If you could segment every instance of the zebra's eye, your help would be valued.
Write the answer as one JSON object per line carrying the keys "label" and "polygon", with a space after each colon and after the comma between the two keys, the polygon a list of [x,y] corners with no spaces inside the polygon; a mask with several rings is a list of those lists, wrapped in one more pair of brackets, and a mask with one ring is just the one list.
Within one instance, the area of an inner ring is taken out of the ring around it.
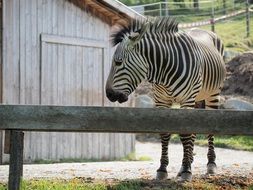
{"label": "zebra's eye", "polygon": [[133,41],[139,36],[139,33],[135,32],[136,33],[132,33],[128,38]]}
{"label": "zebra's eye", "polygon": [[119,66],[123,63],[120,61],[115,61],[115,65],[118,66]]}

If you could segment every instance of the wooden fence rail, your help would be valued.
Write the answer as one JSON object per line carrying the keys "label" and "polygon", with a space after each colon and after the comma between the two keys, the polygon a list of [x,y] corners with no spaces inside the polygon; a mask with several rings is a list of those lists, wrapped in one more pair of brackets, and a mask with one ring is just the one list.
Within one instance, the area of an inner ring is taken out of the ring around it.
{"label": "wooden fence rail", "polygon": [[12,190],[17,190],[20,186],[20,179],[22,175],[23,163],[23,131],[45,131],[50,132],[54,131],[63,132],[115,132],[138,133],[169,133],[188,134],[192,133],[205,134],[221,134],[244,135],[253,135],[253,111],[212,110],[184,109],[167,109],[145,108],[130,108],[108,107],[92,107],[70,106],[39,106],[17,105],[0,105],[0,130],[10,130],[10,164],[8,188]]}
{"label": "wooden fence rail", "polygon": [[224,134],[253,135],[253,111],[212,110],[182,109],[167,109],[145,108],[131,108],[109,107],[93,107],[71,106],[39,106],[17,105],[0,105],[0,130],[11,130],[34,131],[84,132],[116,132],[139,133],[164,133],[162,132],[179,133],[220,134]]}

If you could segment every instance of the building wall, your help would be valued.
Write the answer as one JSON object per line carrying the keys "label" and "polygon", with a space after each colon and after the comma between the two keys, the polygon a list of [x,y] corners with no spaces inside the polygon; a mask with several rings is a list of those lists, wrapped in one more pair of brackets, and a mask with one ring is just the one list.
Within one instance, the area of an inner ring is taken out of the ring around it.
{"label": "building wall", "polygon": [[[3,55],[3,103],[10,104],[31,104],[54,105],[76,105],[99,106],[107,106],[114,105],[107,101],[104,95],[104,85],[109,70],[112,51],[110,47],[109,40],[110,26],[75,5],[67,0],[9,0],[4,2],[3,26],[4,24]],[[122,157],[133,151],[134,151],[134,135],[129,134],[67,133],[25,132],[25,141],[24,158],[26,162],[43,159],[83,158],[110,159]],[[129,103],[124,105],[129,107]]]}

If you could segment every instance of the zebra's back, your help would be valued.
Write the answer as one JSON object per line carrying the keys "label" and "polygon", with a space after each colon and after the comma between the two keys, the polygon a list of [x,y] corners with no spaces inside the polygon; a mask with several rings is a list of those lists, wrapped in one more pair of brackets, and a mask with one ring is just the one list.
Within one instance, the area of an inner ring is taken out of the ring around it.
{"label": "zebra's back", "polygon": [[215,47],[220,53],[223,58],[224,54],[224,46],[222,40],[214,33],[210,31],[205,30],[197,28],[192,28],[194,29],[187,30],[186,33],[201,43],[202,43],[211,47]]}
{"label": "zebra's back", "polygon": [[[201,30],[192,30],[191,34],[182,32],[178,37],[182,36],[182,38],[187,39],[189,51],[189,53],[185,52],[181,52],[183,58],[188,53],[192,60],[184,60],[192,65],[190,70],[186,68],[189,75],[196,76],[195,80],[184,81],[188,87],[184,87],[180,93],[175,93],[178,89],[177,87],[179,83],[183,84],[179,78],[171,85],[167,87],[161,84],[154,84],[153,88],[155,96],[155,101],[164,103],[169,101],[173,103],[175,102],[179,102],[186,100],[192,93],[188,90],[195,91],[199,90],[194,88],[196,87],[188,88],[191,86],[197,85],[197,83],[188,84],[194,81],[198,81],[198,77],[200,78],[201,86],[198,93],[196,97],[196,101],[200,101],[206,99],[212,95],[218,93],[223,85],[223,83],[225,76],[225,66],[222,55],[223,55],[223,45],[219,39],[216,35],[212,35],[207,32]],[[178,50],[177,52],[180,58],[180,53]],[[193,69],[193,65],[194,64],[196,69]],[[181,80],[185,80],[182,76]],[[199,35],[197,36],[197,31]]]}

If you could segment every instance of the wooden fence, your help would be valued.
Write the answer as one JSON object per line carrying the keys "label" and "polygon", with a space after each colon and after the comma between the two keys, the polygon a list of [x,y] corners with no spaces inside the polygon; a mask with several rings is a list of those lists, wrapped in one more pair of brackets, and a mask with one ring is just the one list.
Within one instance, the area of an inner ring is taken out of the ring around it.
{"label": "wooden fence", "polygon": [[62,132],[115,132],[138,133],[179,133],[220,134],[245,135],[253,135],[253,111],[212,110],[184,109],[167,109],[145,108],[130,108],[108,107],[94,107],[72,106],[39,106],[17,105],[0,105],[0,130],[6,130],[10,131],[10,163],[8,188],[12,190],[17,190],[20,186],[20,181],[23,170],[23,131],[46,131],[51,132],[55,131]]}

